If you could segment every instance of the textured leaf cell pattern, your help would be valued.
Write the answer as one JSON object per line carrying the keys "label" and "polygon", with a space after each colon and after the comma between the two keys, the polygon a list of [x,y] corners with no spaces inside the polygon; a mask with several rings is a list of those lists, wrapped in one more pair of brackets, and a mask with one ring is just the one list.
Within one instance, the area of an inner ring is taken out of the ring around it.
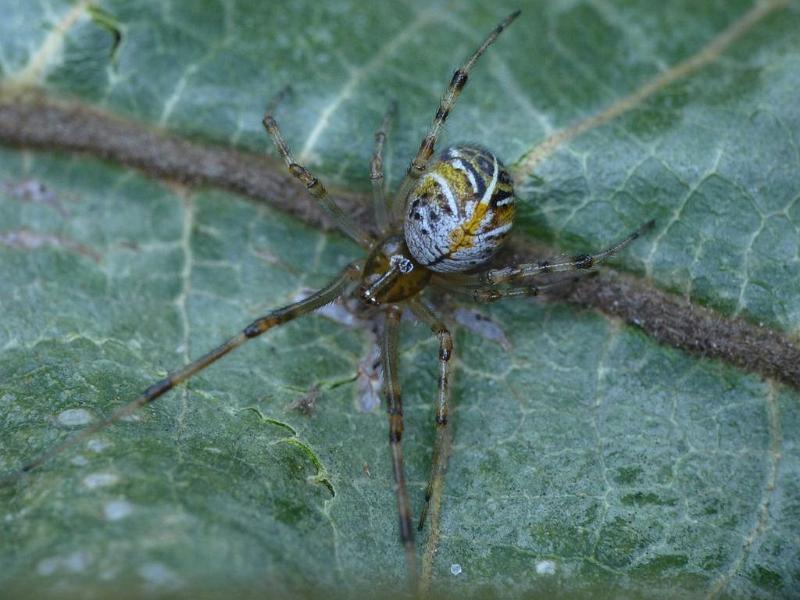
{"label": "textured leaf cell pattern", "polygon": [[[439,544],[432,563],[433,587],[470,595],[581,594],[771,598],[793,596],[800,587],[800,395],[796,389],[667,347],[614,319],[556,304],[516,301],[481,309],[498,326],[489,337],[473,327],[457,329],[453,420],[455,443],[446,481]],[[525,0],[514,4],[291,2],[19,2],[0,0],[0,102],[11,87],[25,85],[198,140],[263,153],[269,146],[259,121],[267,99],[289,81],[295,90],[277,114],[297,155],[331,186],[367,191],[372,134],[391,98],[400,102],[399,122],[389,137],[389,178],[396,183],[430,119],[453,67],[502,15],[519,6],[523,15],[477,67],[440,143],[473,142],[488,145],[514,170],[547,137],[602,110],[702,49],[754,7],[750,0],[651,2]],[[276,594],[335,587],[345,596],[369,585],[395,589],[403,577],[383,411],[362,408],[356,373],[374,343],[372,334],[317,314],[281,328],[216,364],[184,387],[7,488],[0,489],[0,589],[50,593],[105,592],[126,581],[133,594],[268,589]],[[358,253],[344,237],[312,228],[266,205],[215,189],[180,187],[92,157],[1,147],[0,157],[0,471],[7,472],[63,436],[108,414],[171,369],[211,347],[260,314],[326,282]],[[615,261],[616,267],[718,312],[721,319],[738,315],[798,339],[800,326],[800,10],[796,2],[781,3],[708,66],[658,91],[630,111],[563,144],[518,180],[518,237],[545,241],[567,253],[599,248],[652,217],[658,226]],[[408,480],[415,512],[420,508],[432,448],[437,344],[422,327],[409,327],[402,338]],[[290,408],[314,386],[320,389],[310,416]]]}

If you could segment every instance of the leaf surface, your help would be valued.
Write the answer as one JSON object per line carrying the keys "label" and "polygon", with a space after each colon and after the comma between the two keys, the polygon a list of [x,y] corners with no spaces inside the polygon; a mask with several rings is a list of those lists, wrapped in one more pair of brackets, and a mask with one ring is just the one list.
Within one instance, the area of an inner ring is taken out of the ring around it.
{"label": "leaf surface", "polygon": [[[516,300],[484,310],[506,333],[511,350],[467,331],[457,331],[453,425],[455,442],[444,493],[440,543],[432,564],[433,588],[461,594],[758,597],[789,596],[799,583],[798,392],[720,363],[692,357],[598,314]],[[800,328],[800,106],[795,100],[800,77],[800,12],[795,2],[762,18],[707,67],[659,90],[626,113],[560,146],[530,172],[524,159],[551,134],[597,114],[699,52],[753,8],[749,2],[578,2],[519,2],[524,13],[479,63],[439,144],[469,140],[489,146],[517,170],[521,211],[517,233],[574,253],[602,247],[652,217],[658,228],[615,261],[616,266],[728,315],[742,315],[795,336]],[[369,332],[314,315],[279,329],[214,365],[186,386],[0,492],[0,584],[41,594],[109,592],[125,581],[132,593],[269,592],[277,596],[335,587],[343,597],[365,589],[397,590],[403,578],[384,412],[361,410],[355,375],[372,344]],[[268,207],[218,190],[175,187],[95,158],[0,149],[0,303],[0,470],[7,472],[83,424],[100,418],[177,366],[215,345],[254,318],[329,280],[360,251],[340,236],[318,232]],[[396,184],[428,123],[453,68],[509,9],[424,3],[321,3],[176,2],[6,3],[0,30],[0,71],[6,84],[34,83],[54,98],[68,97],[200,140],[262,153],[269,147],[259,122],[267,99],[289,82],[295,91],[278,112],[291,147],[329,184],[367,191],[372,134],[391,98],[402,108],[390,138],[390,180]],[[405,326],[401,361],[406,418],[405,450],[412,503],[418,513],[430,463],[437,346],[422,326]],[[311,417],[290,409],[314,385],[322,390]]]}

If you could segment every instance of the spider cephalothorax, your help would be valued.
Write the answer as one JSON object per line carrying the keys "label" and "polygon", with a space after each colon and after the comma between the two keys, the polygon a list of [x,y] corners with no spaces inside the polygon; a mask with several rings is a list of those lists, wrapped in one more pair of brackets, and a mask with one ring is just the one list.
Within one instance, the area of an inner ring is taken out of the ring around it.
{"label": "spider cephalothorax", "polygon": [[453,355],[453,338],[425,295],[427,287],[436,287],[486,302],[510,297],[535,295],[543,286],[535,286],[530,280],[543,273],[589,269],[637,238],[644,227],[602,252],[559,261],[541,261],[504,266],[494,270],[478,270],[496,253],[510,231],[514,213],[513,184],[507,170],[490,151],[471,145],[456,145],[445,150],[436,160],[432,160],[437,137],[480,55],[519,14],[519,10],[502,20],[464,64],[455,72],[439,106],[434,119],[395,196],[385,193],[382,154],[392,111],[388,112],[376,135],[371,170],[378,238],[373,237],[339,208],[328,195],[322,183],[294,159],[272,115],[273,103],[262,121],[288,169],[328,213],[340,229],[368,252],[366,260],[354,260],[327,286],[304,299],[266,314],[214,349],[147,388],[137,398],[113,411],[111,415],[56,445],[2,480],[12,480],[151,402],[249,340],[323,306],[357,288],[360,299],[384,315],[381,356],[384,378],[383,389],[389,417],[389,439],[399,518],[399,529],[412,579],[416,562],[410,504],[405,482],[402,448],[403,412],[398,373],[399,324],[406,308],[439,338],[439,373],[434,422],[436,430],[431,472],[418,526],[422,530],[428,506],[438,507],[449,444],[450,361]]}
{"label": "spider cephalothorax", "polygon": [[361,285],[361,299],[372,305],[380,305],[405,300],[416,295],[427,286],[432,274],[430,270],[420,265],[411,253],[403,236],[395,234],[387,237],[375,244],[365,263]]}

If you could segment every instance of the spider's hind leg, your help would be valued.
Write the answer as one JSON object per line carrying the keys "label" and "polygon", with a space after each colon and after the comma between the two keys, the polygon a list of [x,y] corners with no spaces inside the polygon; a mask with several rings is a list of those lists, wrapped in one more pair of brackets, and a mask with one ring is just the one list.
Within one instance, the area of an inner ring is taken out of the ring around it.
{"label": "spider's hind leg", "polygon": [[435,524],[438,519],[444,477],[451,444],[451,434],[448,424],[450,393],[450,363],[453,353],[453,345],[452,336],[446,326],[424,301],[418,298],[408,301],[408,306],[416,317],[429,326],[431,330],[439,339],[439,374],[435,421],[436,433],[433,452],[431,472],[425,495],[425,502],[418,523],[418,530],[422,530],[427,516],[430,511],[434,531],[436,529]]}
{"label": "spider's hind leg", "polygon": [[386,315],[381,351],[384,374],[384,392],[389,420],[389,437],[397,501],[400,537],[405,550],[409,579],[409,583],[414,584],[416,580],[416,560],[410,503],[406,486],[404,462],[402,450],[403,412],[398,369],[399,358],[398,349],[399,328],[403,310],[396,306],[389,306]]}
{"label": "spider's hind leg", "polygon": [[499,269],[490,270],[479,276],[482,284],[491,286],[512,282],[517,283],[540,274],[587,270],[613,256],[642,235],[654,227],[656,221],[652,220],[646,223],[623,239],[609,247],[592,255],[586,254],[576,256],[569,260],[556,262],[544,261],[533,263],[524,263]]}
{"label": "spider's hind leg", "polygon": [[475,301],[481,303],[490,303],[509,298],[533,297],[554,292],[559,292],[563,293],[580,280],[583,275],[576,275],[569,277],[537,285],[530,284],[517,287],[512,287],[490,286],[458,290],[470,294]]}

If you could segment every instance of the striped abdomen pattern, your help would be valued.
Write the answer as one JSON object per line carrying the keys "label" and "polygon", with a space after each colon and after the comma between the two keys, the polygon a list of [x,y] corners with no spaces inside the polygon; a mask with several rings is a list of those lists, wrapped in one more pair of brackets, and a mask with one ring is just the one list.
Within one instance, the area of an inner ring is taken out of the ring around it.
{"label": "striped abdomen pattern", "polygon": [[447,148],[422,176],[406,200],[406,217],[404,227],[405,242],[413,256],[420,264],[433,271],[442,272],[465,271],[476,267],[489,260],[500,247],[510,232],[514,214],[513,182],[507,170],[491,152],[479,147],[462,145]]}

